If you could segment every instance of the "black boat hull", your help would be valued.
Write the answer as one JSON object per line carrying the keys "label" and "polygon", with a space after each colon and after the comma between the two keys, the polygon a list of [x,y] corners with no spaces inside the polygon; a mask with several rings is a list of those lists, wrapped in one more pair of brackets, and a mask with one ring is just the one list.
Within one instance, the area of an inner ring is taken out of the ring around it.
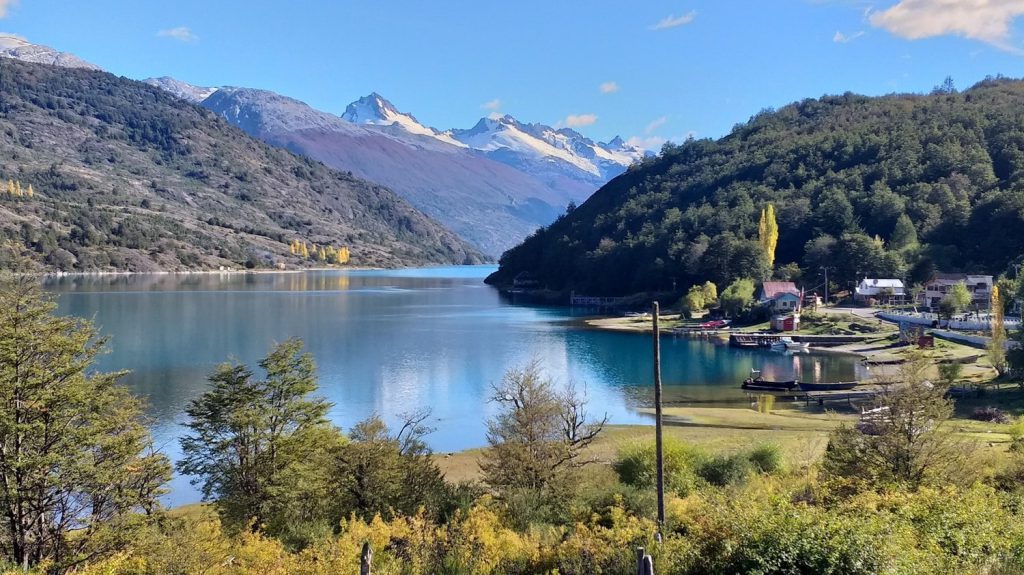
{"label": "black boat hull", "polygon": [[822,391],[843,391],[855,388],[859,384],[855,382],[823,383],[804,383],[802,382],[798,384],[801,391],[807,392]]}

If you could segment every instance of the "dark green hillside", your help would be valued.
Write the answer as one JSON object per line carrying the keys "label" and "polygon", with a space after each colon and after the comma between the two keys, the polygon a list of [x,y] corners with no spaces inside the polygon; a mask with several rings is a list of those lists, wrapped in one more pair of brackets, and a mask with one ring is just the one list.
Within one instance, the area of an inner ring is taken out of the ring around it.
{"label": "dark green hillside", "polygon": [[[0,58],[0,267],[25,266],[35,270],[176,270],[240,266],[255,267],[316,265],[291,254],[291,241],[350,247],[352,265],[390,266],[477,261],[480,254],[386,189],[258,142],[209,112],[150,86],[100,72],[55,67]],[[34,196],[7,194],[8,179],[34,189]]]}
{"label": "dark green hillside", "polygon": [[1001,272],[1024,255],[1024,82],[999,79],[982,82],[965,92],[871,98],[850,94],[803,101],[775,111],[764,111],[719,140],[698,140],[672,146],[606,185],[582,206],[506,253],[489,283],[508,285],[520,272],[529,271],[547,287],[610,295],[684,287],[708,279],[722,285],[738,277],[765,277],[768,272],[756,240],[759,211],[770,202],[775,204],[780,234],[774,267],[791,276],[797,263],[807,277],[826,265],[839,287],[849,287],[858,276],[903,277],[918,282],[934,270]]}

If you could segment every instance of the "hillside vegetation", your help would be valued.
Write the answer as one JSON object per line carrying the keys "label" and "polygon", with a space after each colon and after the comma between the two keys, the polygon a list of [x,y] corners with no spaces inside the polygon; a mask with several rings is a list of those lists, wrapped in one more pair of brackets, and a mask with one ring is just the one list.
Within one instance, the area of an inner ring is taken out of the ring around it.
{"label": "hillside vegetation", "polygon": [[[350,248],[351,265],[387,267],[433,263],[472,263],[482,259],[477,251],[386,189],[259,142],[209,112],[153,87],[97,71],[67,69],[0,58],[0,208],[0,267],[43,271],[133,271],[207,269],[220,266],[295,267],[316,263],[293,253],[293,242]],[[5,193],[7,180],[34,190],[33,196]]]}
{"label": "hillside vegetation", "polygon": [[608,295],[676,289],[709,280],[723,286],[740,277],[763,279],[772,273],[757,240],[760,211],[772,202],[780,227],[775,263],[777,277],[819,276],[821,267],[830,267],[830,280],[847,289],[860,277],[902,277],[912,282],[924,281],[936,270],[1002,273],[1024,253],[1024,82],[999,79],[989,79],[960,94],[948,84],[929,95],[894,95],[875,98],[849,94],[804,100],[776,111],[765,110],[721,139],[690,140],[681,145],[667,145],[656,158],[645,160],[602,188],[583,205],[503,255],[500,269],[487,281],[506,286],[521,272],[530,272],[545,288]]}

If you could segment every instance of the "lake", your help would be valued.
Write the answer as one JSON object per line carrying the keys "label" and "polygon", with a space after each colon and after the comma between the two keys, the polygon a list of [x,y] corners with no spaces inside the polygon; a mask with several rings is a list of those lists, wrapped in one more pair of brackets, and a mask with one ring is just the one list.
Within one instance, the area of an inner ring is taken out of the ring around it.
{"label": "lake", "polygon": [[[218,364],[231,359],[254,365],[275,343],[291,337],[302,338],[318,364],[321,394],[334,403],[329,418],[344,429],[376,412],[392,423],[402,414],[425,406],[432,409],[430,445],[441,453],[485,445],[485,419],[496,410],[488,400],[491,387],[508,369],[536,359],[557,383],[572,381],[587,391],[591,411],[623,424],[650,422],[634,409],[651,401],[650,336],[581,329],[569,308],[513,306],[482,281],[495,267],[474,266],[382,271],[315,271],[296,273],[175,274],[65,277],[46,280],[45,287],[59,296],[59,312],[92,319],[110,339],[110,353],[100,357],[100,370],[132,370],[123,382],[148,399],[156,445],[176,459],[186,404],[206,389],[206,378]],[[744,398],[737,387],[753,368],[763,370],[767,379],[849,380],[858,375],[856,362],[847,357],[831,355],[785,355],[765,350],[740,350],[702,340],[666,337],[662,339],[663,377],[667,400],[674,402],[739,402]],[[167,502],[174,505],[197,501],[200,495],[184,478],[175,476]]]}

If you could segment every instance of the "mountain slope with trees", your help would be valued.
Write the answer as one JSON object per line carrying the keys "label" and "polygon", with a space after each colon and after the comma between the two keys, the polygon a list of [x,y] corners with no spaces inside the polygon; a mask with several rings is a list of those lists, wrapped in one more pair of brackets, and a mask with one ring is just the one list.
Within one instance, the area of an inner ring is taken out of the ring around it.
{"label": "mountain slope with trees", "polygon": [[[657,157],[645,160],[602,188],[580,207],[503,255],[500,269],[487,280],[494,285],[509,285],[524,271],[546,288],[609,295],[654,291],[679,291],[708,279],[722,286],[738,278],[803,278],[813,285],[826,266],[832,283],[847,290],[860,277],[902,277],[913,283],[926,280],[935,270],[1001,273],[1021,261],[1024,249],[1024,82],[990,78],[959,94],[949,81],[928,95],[859,96],[851,93],[796,102],[777,111],[764,110],[719,140],[691,140],[681,145],[667,145]],[[759,213],[773,203],[778,225],[774,272],[758,239]]]}
{"label": "mountain slope with trees", "polygon": [[298,267],[318,263],[293,249],[296,240],[309,245],[310,253],[321,254],[328,248],[348,247],[352,265],[388,267],[434,263],[472,263],[483,259],[479,252],[385,188],[262,143],[209,112],[154,87],[98,71],[63,68],[0,58],[0,183],[0,267],[43,271],[134,271],[208,269],[220,267]]}

